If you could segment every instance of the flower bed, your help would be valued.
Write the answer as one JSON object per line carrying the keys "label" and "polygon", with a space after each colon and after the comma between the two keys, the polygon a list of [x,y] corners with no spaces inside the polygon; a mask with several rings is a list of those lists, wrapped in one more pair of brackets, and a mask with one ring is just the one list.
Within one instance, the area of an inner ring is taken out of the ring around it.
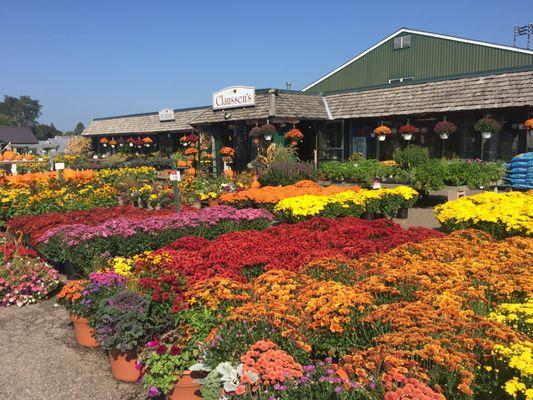
{"label": "flower bed", "polygon": [[232,193],[226,193],[221,196],[221,201],[239,208],[257,206],[268,208],[272,210],[277,203],[285,198],[304,195],[330,195],[348,190],[358,191],[360,187],[345,187],[333,186],[323,187],[311,181],[300,181],[293,185],[283,186],[267,186],[256,189],[249,189]]}
{"label": "flower bed", "polygon": [[410,241],[419,241],[429,237],[442,236],[439,232],[423,228],[402,229],[399,225],[387,220],[366,221],[356,218],[347,217],[340,219],[317,218],[295,224],[283,224],[260,231],[249,231],[228,233],[212,241],[187,237],[181,238],[168,246],[149,254],[139,256],[137,262],[143,268],[154,268],[174,271],[186,277],[189,283],[217,276],[227,277],[239,281],[246,281],[248,277],[255,276],[264,270],[277,269],[285,269],[295,271],[307,262],[320,257],[343,255],[354,258],[370,253],[386,251],[400,244]]}
{"label": "flower bed", "polygon": [[317,216],[333,217],[352,216],[360,217],[365,212],[373,214],[381,214],[391,217],[395,216],[399,209],[411,207],[416,201],[418,197],[418,193],[412,189],[404,186],[400,186],[393,189],[363,190],[355,191],[350,190],[331,195],[306,195],[286,198],[282,200],[275,206],[274,210],[276,214],[280,219],[290,221],[296,221]]}
{"label": "flower bed", "polygon": [[38,258],[36,253],[32,249],[27,249],[16,244],[4,242],[2,244],[0,275],[0,306],[8,306],[12,305],[23,306],[48,297],[59,285],[59,277],[57,272],[42,260]]}
{"label": "flower bed", "polygon": [[468,228],[475,228],[483,230],[499,238],[516,235],[533,236],[533,192],[522,193],[518,192],[500,193],[488,192],[476,195],[464,197],[435,207],[435,215],[445,230],[451,231]]}
{"label": "flower bed", "polygon": [[[213,241],[185,237],[162,250],[137,257],[136,266],[126,277],[110,271],[92,274],[89,281],[75,282],[62,297],[69,310],[88,316],[100,343],[107,348],[140,350],[138,363],[142,369],[142,382],[151,398],[171,392],[185,370],[204,371],[207,375],[201,388],[204,399],[257,399],[259,394],[266,399],[366,399],[371,400],[416,399],[453,400],[525,398],[531,389],[531,348],[530,311],[533,272],[526,261],[533,257],[533,239],[518,237],[497,241],[482,231],[465,230],[446,235],[427,230],[404,230],[389,221],[364,221],[348,217],[340,220],[317,219],[292,225],[280,225],[261,232],[229,233]],[[266,246],[267,258],[252,260],[260,255],[253,247]],[[323,250],[302,258],[319,242]],[[248,266],[263,266],[252,275],[245,274]],[[275,252],[280,243],[292,245]],[[126,329],[129,319],[136,329]],[[96,284],[95,291],[86,289]]]}
{"label": "flower bed", "polygon": [[141,220],[153,216],[174,213],[174,209],[166,209],[158,211],[149,211],[131,206],[119,206],[115,207],[100,207],[85,211],[56,212],[37,215],[28,215],[15,217],[9,220],[7,224],[7,230],[13,234],[20,232],[24,235],[30,245],[37,245],[36,240],[47,231],[64,225],[81,224],[92,226],[101,224],[113,218],[124,218],[132,220]]}
{"label": "flower bed", "polygon": [[0,188],[0,225],[4,225],[10,218],[21,215],[36,215],[59,211],[87,210],[98,207],[111,207],[119,205],[119,195],[123,192],[129,192],[132,187],[155,182],[156,172],[154,168],[148,167],[140,167],[138,168],[106,169],[98,171],[76,171],[67,169],[63,171],[64,182],[57,181],[57,172],[33,173],[6,177]]}
{"label": "flower bed", "polygon": [[84,223],[67,225],[60,225],[48,230],[35,239],[39,253],[46,259],[56,263],[69,262],[82,269],[87,273],[99,266],[107,259],[114,256],[132,256],[136,254],[162,247],[181,237],[192,235],[207,238],[214,238],[223,233],[236,230],[255,229],[264,229],[272,222],[273,218],[267,210],[247,209],[238,210],[227,206],[219,206],[205,209],[199,212],[188,211],[179,213],[158,215],[142,219],[136,218],[113,218],[99,224],[89,225]]}

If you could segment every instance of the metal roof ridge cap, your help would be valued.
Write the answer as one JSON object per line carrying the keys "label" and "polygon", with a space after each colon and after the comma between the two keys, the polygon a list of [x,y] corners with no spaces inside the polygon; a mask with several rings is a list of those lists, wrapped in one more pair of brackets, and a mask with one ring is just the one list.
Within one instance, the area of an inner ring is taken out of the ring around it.
{"label": "metal roof ridge cap", "polygon": [[323,103],[325,107],[326,112],[329,120],[333,120],[334,118],[332,114],[327,100],[325,96],[322,96]]}

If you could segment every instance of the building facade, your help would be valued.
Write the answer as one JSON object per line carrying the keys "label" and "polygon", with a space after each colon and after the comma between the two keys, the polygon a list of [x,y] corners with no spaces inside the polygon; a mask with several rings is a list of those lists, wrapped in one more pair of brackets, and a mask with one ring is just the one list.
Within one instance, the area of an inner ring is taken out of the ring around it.
{"label": "building facade", "polygon": [[[303,132],[304,140],[298,151],[301,159],[316,160],[344,160],[356,151],[368,158],[390,159],[394,150],[407,145],[396,131],[408,122],[420,129],[410,143],[429,147],[432,156],[452,156],[464,158],[509,159],[515,155],[533,149],[533,134],[525,131],[522,123],[533,114],[533,51],[408,29],[401,29],[308,86],[302,91],[232,87],[214,94],[211,106],[169,111],[171,116],[154,113],[96,119],[91,122],[83,134],[94,138],[96,148],[100,137],[139,137],[147,134],[153,137],[158,149],[168,153],[174,151],[180,136],[195,130],[208,133],[213,137],[213,154],[225,145],[236,149],[236,167],[242,170],[254,156],[255,150],[247,133],[255,126],[271,122],[278,130],[272,141],[283,144],[285,132],[295,126]],[[487,140],[474,130],[475,122],[488,114],[503,125],[500,133]],[[455,123],[459,130],[447,140],[442,140],[433,131],[434,124],[445,118]],[[392,128],[393,134],[379,146],[372,130],[382,123]],[[221,101],[220,92],[229,97]]]}

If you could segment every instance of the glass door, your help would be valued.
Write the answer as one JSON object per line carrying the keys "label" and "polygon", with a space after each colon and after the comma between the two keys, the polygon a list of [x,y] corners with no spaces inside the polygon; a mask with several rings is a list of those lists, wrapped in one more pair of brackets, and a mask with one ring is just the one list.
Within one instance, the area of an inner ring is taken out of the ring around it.
{"label": "glass door", "polygon": [[344,161],[344,121],[340,121],[338,122],[326,122],[319,131],[319,145],[318,143],[319,152],[318,156],[320,161]]}

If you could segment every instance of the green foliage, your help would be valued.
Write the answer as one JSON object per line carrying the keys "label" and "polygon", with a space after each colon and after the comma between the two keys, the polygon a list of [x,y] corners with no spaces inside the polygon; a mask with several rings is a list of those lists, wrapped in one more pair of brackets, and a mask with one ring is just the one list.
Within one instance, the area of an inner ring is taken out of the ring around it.
{"label": "green foliage", "polygon": [[439,190],[445,187],[444,179],[446,175],[446,168],[445,163],[438,159],[431,159],[411,170],[411,184],[414,189],[420,192],[427,192],[430,190]]}
{"label": "green foliage", "polygon": [[389,166],[380,164],[377,160],[363,160],[356,162],[341,162],[337,161],[321,163],[319,167],[319,176],[324,180],[331,180],[341,182],[353,182],[365,187],[371,187],[374,180],[386,181],[407,184],[418,190],[424,191],[441,189],[446,185],[458,186],[465,185],[472,189],[477,189],[481,187],[486,187],[502,178],[505,171],[503,162],[481,162],[457,160],[448,161],[428,158],[427,150],[413,145],[395,153],[395,160],[400,166]]}
{"label": "green foliage", "polygon": [[154,386],[166,394],[170,392],[178,378],[195,363],[200,354],[198,343],[204,341],[211,331],[220,323],[220,319],[214,311],[206,308],[194,308],[180,311],[177,315],[175,322],[177,329],[169,332],[153,343],[145,362],[145,373],[143,377],[143,384],[146,390]]}
{"label": "green foliage", "polygon": [[56,136],[61,136],[62,132],[56,128],[55,127],[53,123],[49,125],[43,124],[38,124],[33,127],[33,131],[38,140],[45,140],[49,138],[52,138]]}
{"label": "green foliage", "polygon": [[5,94],[3,102],[0,102],[0,114],[8,115],[15,125],[20,126],[32,127],[36,125],[37,119],[41,114],[41,110],[42,106],[40,105],[38,100],[34,100],[29,96],[25,95],[18,98],[6,95]]}
{"label": "green foliage", "polygon": [[403,149],[399,149],[394,152],[393,157],[394,161],[402,168],[407,169],[420,166],[425,163],[429,160],[429,153],[427,148],[420,147],[420,146],[411,145]]}
{"label": "green foliage", "polygon": [[395,167],[381,165],[379,161],[372,159],[368,159],[355,162],[346,162],[334,161],[321,163],[319,167],[319,175],[323,180],[346,181],[356,182],[365,187],[371,187],[374,180],[379,179],[381,180],[395,173]]}
{"label": "green foliage", "polygon": [[301,180],[316,180],[316,172],[313,163],[309,162],[285,161],[278,161],[270,164],[268,168],[258,177],[262,186],[276,186],[280,185],[282,186],[291,185]]}
{"label": "green foliage", "polygon": [[100,345],[104,348],[109,350],[114,349],[121,351],[135,350],[146,342],[150,333],[148,321],[149,311],[149,305],[148,301],[138,294],[128,290],[122,290],[107,298],[99,302],[91,316],[91,323],[95,330],[95,335]]}
{"label": "green foliage", "polygon": [[0,114],[0,126],[14,126],[16,125],[15,122],[9,115],[5,114]]}

